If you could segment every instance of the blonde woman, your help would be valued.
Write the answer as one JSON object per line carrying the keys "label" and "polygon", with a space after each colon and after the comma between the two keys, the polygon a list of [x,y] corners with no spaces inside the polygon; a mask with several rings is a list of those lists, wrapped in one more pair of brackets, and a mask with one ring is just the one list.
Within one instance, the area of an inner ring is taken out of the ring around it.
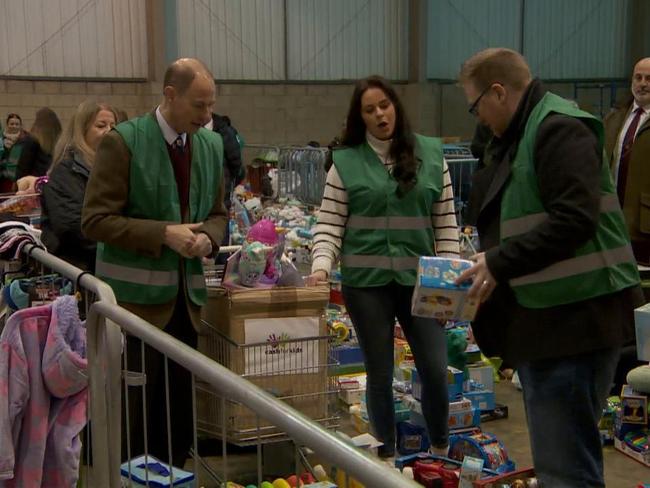
{"label": "blonde woman", "polygon": [[87,182],[95,159],[95,153],[103,136],[114,127],[117,119],[115,110],[106,104],[89,101],[81,103],[55,147],[52,167],[49,173],[49,178],[42,190],[42,209],[43,213],[42,230],[42,241],[50,252],[83,269],[92,271],[94,267],[96,244],[84,237],[81,231],[81,215]]}

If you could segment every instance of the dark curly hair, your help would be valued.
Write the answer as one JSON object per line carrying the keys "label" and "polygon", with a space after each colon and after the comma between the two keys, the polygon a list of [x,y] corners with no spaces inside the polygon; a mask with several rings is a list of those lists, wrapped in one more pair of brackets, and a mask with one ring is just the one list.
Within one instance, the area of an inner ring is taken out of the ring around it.
{"label": "dark curly hair", "polygon": [[403,195],[413,188],[417,181],[418,163],[414,154],[415,137],[412,131],[404,109],[394,89],[388,81],[380,76],[374,75],[358,81],[355,86],[347,116],[346,128],[343,136],[342,145],[350,147],[359,145],[366,141],[366,126],[361,113],[361,100],[364,93],[370,88],[377,88],[382,90],[391,101],[395,109],[395,125],[389,152],[391,158],[395,163],[393,174],[398,183],[398,195]]}

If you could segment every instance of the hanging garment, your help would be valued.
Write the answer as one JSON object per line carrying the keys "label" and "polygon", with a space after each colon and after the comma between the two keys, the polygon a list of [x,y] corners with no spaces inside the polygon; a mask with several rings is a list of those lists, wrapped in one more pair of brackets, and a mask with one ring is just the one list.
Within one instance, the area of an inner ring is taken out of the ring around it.
{"label": "hanging garment", "polygon": [[87,372],[85,324],[79,318],[77,300],[70,295],[58,299],[52,304],[18,311],[9,318],[0,338],[0,488],[75,487],[77,482],[81,449],[79,434],[87,422]]}

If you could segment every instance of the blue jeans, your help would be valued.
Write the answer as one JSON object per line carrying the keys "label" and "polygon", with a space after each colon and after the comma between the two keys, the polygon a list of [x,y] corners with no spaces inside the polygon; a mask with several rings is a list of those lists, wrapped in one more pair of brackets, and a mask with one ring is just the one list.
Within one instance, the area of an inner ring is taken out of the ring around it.
{"label": "blue jeans", "polygon": [[359,288],[343,286],[342,291],[346,307],[352,321],[363,353],[367,376],[367,386],[366,397],[372,434],[385,445],[379,449],[379,456],[393,456],[395,451],[395,422],[392,387],[394,348],[394,324],[397,317],[409,343],[422,384],[422,409],[427,425],[431,444],[436,447],[446,446],[448,442],[448,420],[447,363],[447,346],[445,328],[436,320],[411,316],[411,299],[414,288],[393,283],[384,286]]}
{"label": "blue jeans", "polygon": [[535,361],[519,364],[518,370],[523,389],[533,460],[537,477],[545,487],[557,488],[604,487],[603,460],[600,437],[597,425],[601,417],[603,408],[610,389],[621,349],[617,347],[580,355]]}

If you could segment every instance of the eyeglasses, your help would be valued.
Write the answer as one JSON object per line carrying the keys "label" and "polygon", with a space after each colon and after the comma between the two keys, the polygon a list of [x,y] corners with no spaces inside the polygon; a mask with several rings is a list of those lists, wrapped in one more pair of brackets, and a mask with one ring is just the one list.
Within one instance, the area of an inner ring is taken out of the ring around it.
{"label": "eyeglasses", "polygon": [[492,88],[493,84],[491,84],[486,88],[485,88],[469,108],[468,111],[471,115],[476,116],[478,116],[478,105],[483,96]]}

